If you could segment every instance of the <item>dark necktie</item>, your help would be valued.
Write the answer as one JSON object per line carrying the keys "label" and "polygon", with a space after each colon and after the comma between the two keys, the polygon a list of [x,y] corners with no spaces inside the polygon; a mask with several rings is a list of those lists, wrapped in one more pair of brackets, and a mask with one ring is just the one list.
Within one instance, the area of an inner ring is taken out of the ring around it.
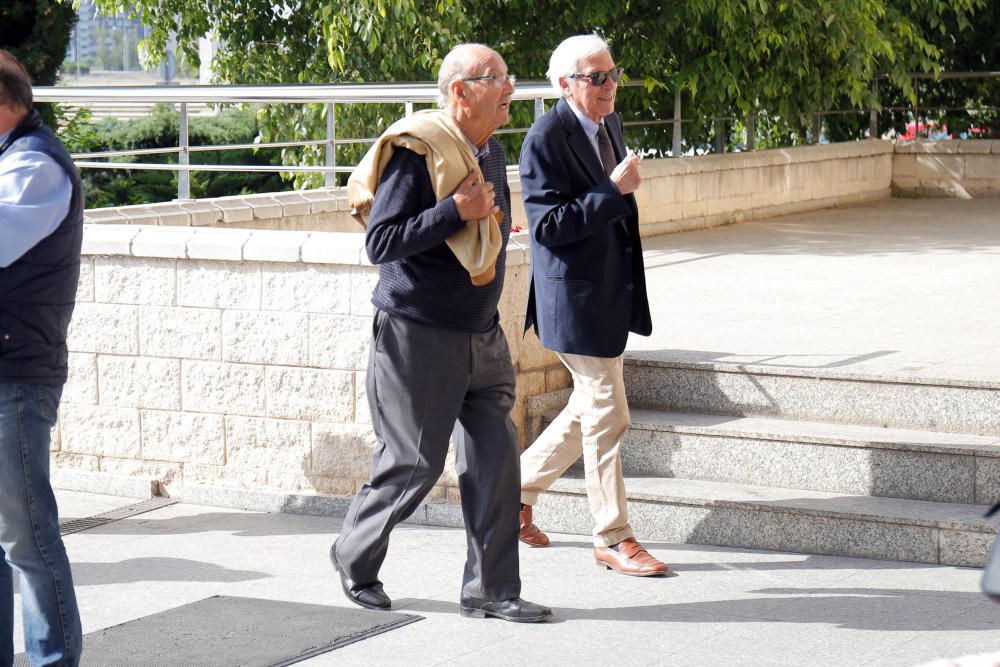
{"label": "dark necktie", "polygon": [[597,136],[598,150],[605,174],[610,176],[617,163],[609,136],[603,123],[598,125]]}

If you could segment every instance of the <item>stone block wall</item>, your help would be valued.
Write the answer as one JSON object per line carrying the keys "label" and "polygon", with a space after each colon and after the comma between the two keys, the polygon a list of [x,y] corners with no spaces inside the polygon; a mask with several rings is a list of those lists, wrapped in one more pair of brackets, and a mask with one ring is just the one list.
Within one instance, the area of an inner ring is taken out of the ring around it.
{"label": "stone block wall", "polygon": [[[343,188],[88,210],[78,305],[70,332],[71,372],[53,442],[54,462],[63,477],[81,471],[116,477],[151,478],[166,492],[183,495],[183,487],[227,486],[257,491],[351,494],[367,479],[372,436],[364,388],[372,309],[369,298],[378,271],[367,262],[358,225],[350,218]],[[706,227],[887,196],[892,175],[892,145],[886,142],[854,143],[669,160],[645,160],[639,199],[643,235]],[[520,336],[530,273],[528,240],[523,232],[512,236],[500,313],[517,370],[517,401],[513,415],[525,447],[539,425],[532,398],[569,386],[569,374],[532,334]],[[516,169],[510,169],[514,224],[526,227]],[[448,496],[455,480],[447,475],[438,494]]]}
{"label": "stone block wall", "polygon": [[893,158],[893,192],[898,196],[921,196],[965,198],[1000,197],[1000,141],[982,140],[958,140],[922,141],[896,143]]}
{"label": "stone block wall", "polygon": [[85,212],[85,222],[99,224],[119,224],[296,231],[355,232],[362,230],[359,225],[350,215],[345,188],[320,189],[237,196],[132,206],[90,209]]}
{"label": "stone block wall", "polygon": [[856,142],[675,159],[645,160],[642,167],[643,183],[637,194],[643,235],[648,235],[710,227],[866,201],[888,196],[892,172],[892,145],[883,141]]}
{"label": "stone block wall", "polygon": [[[87,224],[77,307],[69,334],[70,374],[53,439],[54,463],[65,474],[75,470],[121,477],[144,477],[156,480],[165,492],[183,496],[183,485],[235,486],[247,489],[351,494],[367,479],[373,438],[365,393],[365,373],[371,329],[370,295],[378,270],[366,262],[362,235]],[[540,347],[535,336],[520,337],[528,281],[528,253],[523,235],[512,239],[500,312],[518,373],[518,404],[514,417],[524,435],[525,398],[567,386],[570,380],[554,356]]]}

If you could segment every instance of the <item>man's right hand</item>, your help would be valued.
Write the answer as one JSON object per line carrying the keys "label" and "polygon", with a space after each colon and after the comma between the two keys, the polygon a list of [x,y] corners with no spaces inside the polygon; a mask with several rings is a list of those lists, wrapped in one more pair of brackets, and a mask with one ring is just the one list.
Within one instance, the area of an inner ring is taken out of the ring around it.
{"label": "man's right hand", "polygon": [[639,167],[641,159],[630,149],[624,159],[615,167],[610,176],[610,178],[622,195],[631,194],[637,190],[641,182],[641,177],[639,171]]}
{"label": "man's right hand", "polygon": [[466,177],[453,194],[454,201],[460,217],[464,221],[471,221],[483,219],[499,210],[494,201],[495,197],[493,184],[489,182],[477,183],[477,173],[473,171]]}

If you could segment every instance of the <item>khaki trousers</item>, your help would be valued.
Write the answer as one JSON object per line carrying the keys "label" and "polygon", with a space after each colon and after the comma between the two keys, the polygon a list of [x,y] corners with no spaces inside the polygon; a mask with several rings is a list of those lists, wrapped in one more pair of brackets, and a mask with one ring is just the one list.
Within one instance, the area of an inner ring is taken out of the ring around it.
{"label": "khaki trousers", "polygon": [[634,536],[628,521],[625,491],[619,449],[630,422],[623,378],[623,357],[607,358],[555,353],[572,374],[573,390],[568,405],[531,446],[521,453],[521,503],[534,506],[539,494],[547,489],[583,454],[588,500],[594,520],[594,542],[596,546],[610,546]]}

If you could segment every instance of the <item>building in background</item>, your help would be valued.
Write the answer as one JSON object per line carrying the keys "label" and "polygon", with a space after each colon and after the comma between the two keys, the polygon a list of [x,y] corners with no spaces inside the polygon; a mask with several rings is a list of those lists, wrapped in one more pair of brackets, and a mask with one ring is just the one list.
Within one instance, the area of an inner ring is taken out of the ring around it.
{"label": "building in background", "polygon": [[105,16],[98,13],[92,0],[80,0],[77,24],[67,52],[67,61],[64,71],[69,75],[86,73],[92,70],[125,71],[141,71],[142,67],[137,55],[137,45],[146,36],[146,28],[140,19],[133,19],[124,14]]}

